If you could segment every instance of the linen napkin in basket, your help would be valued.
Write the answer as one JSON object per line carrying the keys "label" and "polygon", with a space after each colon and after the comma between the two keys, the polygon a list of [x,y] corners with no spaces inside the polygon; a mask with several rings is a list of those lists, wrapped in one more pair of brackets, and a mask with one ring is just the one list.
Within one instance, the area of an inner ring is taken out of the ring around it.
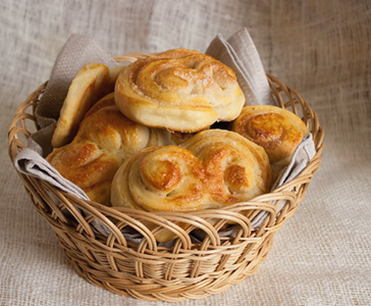
{"label": "linen napkin in basket", "polygon": [[[17,170],[21,172],[47,181],[55,186],[76,196],[83,199],[88,199],[87,195],[77,186],[62,177],[42,156],[46,156],[51,150],[51,138],[64,100],[73,77],[85,63],[100,62],[112,67],[119,65],[114,59],[103,51],[92,38],[75,34],[69,38],[56,59],[48,85],[36,108],[35,113],[37,123],[41,128],[31,136],[33,141],[29,141],[29,146],[23,150],[16,156],[14,163]],[[274,104],[270,94],[270,89],[261,60],[247,29],[242,29],[226,41],[219,33],[209,46],[206,52],[234,69],[248,102],[252,104]],[[295,178],[306,166],[315,154],[315,148],[311,135],[305,137],[296,150],[289,165],[283,171],[275,186],[277,187]],[[267,213],[262,212],[253,219],[252,226],[258,227],[264,219]],[[107,232],[98,224],[95,228],[101,232]],[[40,147],[35,149],[35,141]]]}
{"label": "linen napkin in basket", "polygon": [[274,104],[264,68],[258,52],[246,28],[244,28],[233,35],[226,41],[221,34],[217,35],[210,44],[206,51],[207,54],[212,56],[232,68],[236,72],[238,80],[246,98],[246,105],[267,104]]}

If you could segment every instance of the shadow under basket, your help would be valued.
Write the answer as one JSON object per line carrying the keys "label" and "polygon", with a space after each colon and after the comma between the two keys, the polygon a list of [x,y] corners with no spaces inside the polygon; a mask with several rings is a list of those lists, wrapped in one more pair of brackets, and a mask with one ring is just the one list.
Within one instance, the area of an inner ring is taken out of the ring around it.
{"label": "shadow under basket", "polygon": [[[24,174],[19,174],[37,210],[46,220],[55,232],[69,261],[78,274],[94,285],[104,288],[116,294],[127,295],[143,300],[176,302],[188,299],[202,298],[214,293],[218,293],[239,282],[255,272],[270,250],[274,234],[297,209],[314,174],[318,169],[322,152],[323,134],[317,116],[304,99],[273,76],[268,76],[269,81],[276,104],[291,111],[301,117],[312,133],[316,149],[316,155],[298,177],[269,193],[257,197],[248,202],[231,205],[221,209],[211,209],[186,213],[174,213],[162,212],[154,213],[122,208],[118,210],[89,201],[79,199],[58,189],[46,182]],[[9,153],[12,161],[21,149],[26,146],[27,137],[36,130],[33,110],[45,88],[46,82],[30,95],[18,108],[9,130]],[[155,234],[164,229],[171,230],[176,238],[169,244],[157,243]],[[251,221],[261,212],[265,212],[266,216],[258,228],[254,228]],[[107,233],[103,234],[96,229],[96,223],[103,225]],[[281,211],[277,210],[278,202],[285,203]],[[233,223],[233,231],[225,230]],[[134,233],[139,239],[131,239]]]}

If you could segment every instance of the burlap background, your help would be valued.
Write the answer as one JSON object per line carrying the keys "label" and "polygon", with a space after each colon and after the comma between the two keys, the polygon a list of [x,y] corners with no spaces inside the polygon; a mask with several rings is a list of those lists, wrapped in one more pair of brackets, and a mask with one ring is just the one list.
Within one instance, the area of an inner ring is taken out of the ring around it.
{"label": "burlap background", "polygon": [[15,108],[38,84],[47,79],[57,53],[71,32],[78,32],[93,35],[102,46],[116,55],[134,51],[158,51],[179,46],[203,50],[218,31],[228,36],[243,26],[247,26],[260,52],[266,69],[299,91],[316,109],[326,130],[325,152],[321,168],[298,212],[277,235],[271,254],[256,275],[222,294],[198,301],[190,301],[184,305],[369,305],[371,301],[370,234],[371,204],[371,6],[368,0],[350,1],[341,0],[277,1],[198,0],[194,1],[51,1],[2,0],[0,4],[0,98],[1,103],[0,122],[3,140],[0,158],[1,168],[0,189],[0,305],[147,305],[148,303],[114,295],[89,284],[77,276],[67,264],[52,232],[34,210],[7,156],[5,140],[7,128]]}

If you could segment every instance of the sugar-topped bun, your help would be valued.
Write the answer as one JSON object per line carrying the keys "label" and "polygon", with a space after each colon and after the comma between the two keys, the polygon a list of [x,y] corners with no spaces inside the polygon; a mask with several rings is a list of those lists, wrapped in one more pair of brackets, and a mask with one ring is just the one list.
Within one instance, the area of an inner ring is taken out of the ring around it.
{"label": "sugar-topped bun", "polygon": [[137,60],[120,73],[115,86],[115,99],[118,106],[123,113],[132,120],[148,126],[164,128],[175,131],[189,132],[198,131],[206,128],[217,121],[231,121],[239,115],[245,100],[243,93],[239,85],[235,74],[232,69],[212,57],[192,50],[182,49],[176,49],[152,55],[146,58]]}
{"label": "sugar-topped bun", "polygon": [[62,175],[83,189],[88,195],[91,200],[106,204],[110,204],[110,191],[112,178],[122,162],[132,154],[149,145],[158,145],[167,144],[170,137],[165,132],[143,126],[128,119],[121,113],[115,104],[113,93],[104,97],[89,110],[80,125],[77,134],[71,143],[56,149],[46,158]]}

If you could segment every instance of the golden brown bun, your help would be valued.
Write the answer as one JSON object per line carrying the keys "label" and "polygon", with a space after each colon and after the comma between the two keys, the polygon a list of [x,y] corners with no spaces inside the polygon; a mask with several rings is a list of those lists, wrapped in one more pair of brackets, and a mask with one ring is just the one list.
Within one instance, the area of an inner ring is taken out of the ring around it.
{"label": "golden brown bun", "polygon": [[250,140],[263,147],[267,153],[275,173],[274,176],[277,177],[279,171],[289,163],[291,155],[302,140],[304,135],[308,133],[308,129],[303,121],[293,113],[284,109],[275,106],[261,105],[249,106],[244,107],[239,117],[232,123],[232,130],[240,134]]}
{"label": "golden brown bun", "polygon": [[[209,207],[212,207],[205,180],[204,172],[200,160],[189,151],[183,148],[171,145],[162,147],[149,147],[134,155],[129,159],[125,161],[116,173],[112,182],[111,191],[111,202],[113,206],[120,207],[125,207],[153,211],[184,211],[197,210]],[[164,228],[154,234],[158,242],[166,242],[175,238],[175,235],[170,231]],[[154,229],[155,225],[144,222],[147,227]]]}
{"label": "golden brown bun", "polygon": [[201,209],[208,206],[209,200],[204,179],[204,174],[200,160],[189,151],[183,148],[176,146],[165,146],[161,147],[149,147],[134,155],[124,163],[116,173],[112,183],[111,196],[111,202],[113,206],[123,206],[147,210],[170,211],[187,211]]}
{"label": "golden brown bun", "polygon": [[109,205],[111,183],[113,176],[123,160],[151,143],[166,143],[166,137],[159,132],[153,130],[136,123],[128,119],[120,112],[115,103],[113,92],[103,98],[90,109],[81,123],[77,134],[71,143],[60,148],[54,149],[47,159],[62,175],[80,187],[87,193],[91,200]]}
{"label": "golden brown bun", "polygon": [[202,130],[219,120],[224,121],[231,121],[239,115],[245,100],[243,93],[239,85],[235,74],[232,69],[213,58],[193,50],[181,49],[176,49],[153,55],[145,59],[141,59],[130,65],[118,76],[115,88],[115,100],[121,111],[129,118],[147,126],[164,128],[175,131],[190,132]]}
{"label": "golden brown bun", "polygon": [[112,183],[111,203],[115,206],[123,206],[148,210],[175,211],[187,211],[213,207],[217,207],[250,199],[268,191],[270,186],[270,168],[269,161],[264,149],[234,132],[219,130],[209,130],[198,133],[180,146],[167,146],[146,148],[133,156],[124,163],[117,172]]}
{"label": "golden brown bun", "polygon": [[59,147],[70,142],[76,133],[78,125],[91,105],[95,103],[105,92],[106,89],[109,85],[110,77],[109,68],[102,64],[93,63],[83,66],[73,79],[62,107],[60,111],[60,116],[52,138],[52,147]]}
{"label": "golden brown bun", "polygon": [[181,145],[193,152],[202,162],[204,167],[209,191],[214,201],[223,205],[249,200],[254,197],[269,191],[271,180],[271,171],[268,158],[263,148],[250,141],[236,133],[229,131],[217,129],[213,129],[200,132]]}
{"label": "golden brown bun", "polygon": [[88,140],[81,142],[73,142],[63,147],[54,150],[46,159],[66,178],[77,185],[85,191],[91,200],[105,204],[109,204],[109,188],[107,189],[111,182],[112,178],[120,163],[120,159],[116,156],[112,156],[102,151],[95,143]]}

